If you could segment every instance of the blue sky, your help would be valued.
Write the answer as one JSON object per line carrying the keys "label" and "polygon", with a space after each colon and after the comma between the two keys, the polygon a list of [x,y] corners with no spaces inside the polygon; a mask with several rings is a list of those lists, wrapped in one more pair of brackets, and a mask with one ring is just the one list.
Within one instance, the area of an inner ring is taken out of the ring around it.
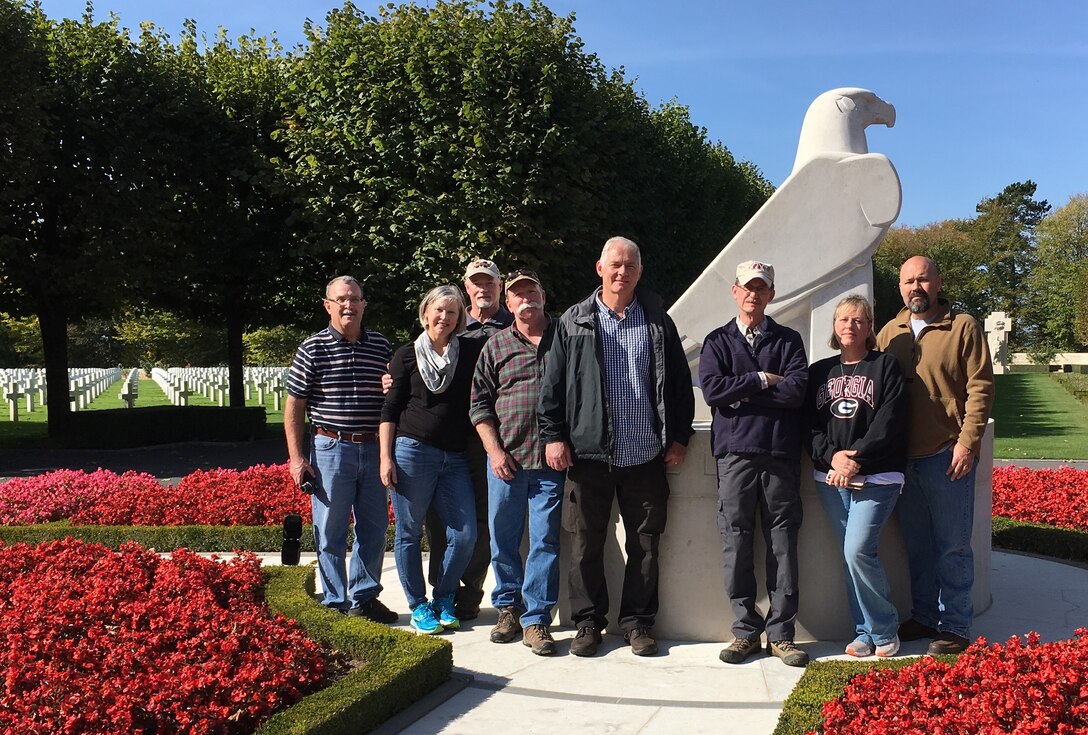
{"label": "blue sky", "polygon": [[[820,0],[743,1],[715,0],[546,0],[557,14],[577,13],[576,32],[608,68],[621,67],[653,105],[673,98],[690,108],[693,121],[740,158],[754,162],[776,186],[790,174],[804,112],[815,97],[831,88],[853,86],[871,89],[898,109],[896,127],[868,129],[869,150],[886,154],[898,169],[903,185],[903,208],[898,223],[918,226],[943,219],[972,217],[976,203],[1018,180],[1033,179],[1039,186],[1037,196],[1060,208],[1073,194],[1088,192],[1088,1],[1048,0],[1034,4],[1005,0],[917,0],[911,2]],[[336,0],[96,0],[96,16],[105,17],[112,9],[129,28],[150,19],[175,37],[184,18],[192,18],[209,36],[221,25],[232,34],[276,32],[286,46],[301,42],[305,18],[321,23]],[[82,15],[82,0],[41,0],[47,14],[55,18]],[[358,0],[355,5],[373,14],[380,3]]]}

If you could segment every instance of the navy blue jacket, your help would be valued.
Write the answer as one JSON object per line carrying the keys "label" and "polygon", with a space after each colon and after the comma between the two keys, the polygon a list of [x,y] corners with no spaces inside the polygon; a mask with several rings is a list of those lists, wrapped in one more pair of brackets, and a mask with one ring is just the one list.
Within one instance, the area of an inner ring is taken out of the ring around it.
{"label": "navy blue jacket", "polygon": [[[754,453],[786,458],[799,458],[802,444],[803,406],[808,381],[807,362],[803,342],[799,333],[766,317],[767,327],[757,348],[753,351],[733,320],[706,336],[701,352],[699,374],[704,400],[712,408],[712,451],[717,458],[729,453]],[[784,381],[763,390],[759,371],[784,376]]]}

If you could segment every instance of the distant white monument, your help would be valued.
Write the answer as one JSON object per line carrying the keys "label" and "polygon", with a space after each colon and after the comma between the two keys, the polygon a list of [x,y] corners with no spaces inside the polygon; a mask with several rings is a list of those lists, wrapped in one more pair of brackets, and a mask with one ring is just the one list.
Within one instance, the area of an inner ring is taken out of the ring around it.
{"label": "distant white monument", "polygon": [[985,319],[984,327],[991,356],[994,374],[1005,374],[1009,372],[1010,356],[1008,352],[1008,336],[1012,329],[1013,320],[1003,312],[993,312]]}

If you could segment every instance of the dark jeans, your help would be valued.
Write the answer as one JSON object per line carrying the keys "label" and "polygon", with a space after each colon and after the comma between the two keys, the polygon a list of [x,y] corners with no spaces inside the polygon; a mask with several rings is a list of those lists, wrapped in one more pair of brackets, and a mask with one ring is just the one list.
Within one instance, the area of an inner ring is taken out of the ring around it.
{"label": "dark jeans", "polygon": [[563,509],[563,525],[572,535],[569,583],[572,618],[576,627],[593,623],[600,631],[606,627],[609,602],[603,559],[605,543],[609,536],[613,498],[617,498],[626,536],[625,550],[627,555],[619,614],[619,626],[627,631],[638,625],[653,626],[658,609],[658,555],[659,539],[666,527],[669,490],[662,454],[647,463],[628,467],[615,467],[599,461],[578,460],[568,470]]}
{"label": "dark jeans", "polygon": [[[479,606],[483,597],[483,587],[491,561],[490,538],[488,523],[488,482],[487,477],[488,457],[478,436],[474,432],[469,438],[465,454],[472,482],[476,515],[476,540],[469,562],[460,578],[460,583],[455,594],[455,604],[459,607],[475,608]],[[425,524],[430,552],[428,572],[428,579],[433,586],[441,576],[442,564],[447,544],[445,527],[432,505],[427,514]]]}
{"label": "dark jeans", "polygon": [[[799,458],[783,459],[761,454],[728,454],[717,459],[719,500],[718,525],[722,539],[725,588],[735,619],[732,631],[735,637],[755,639],[766,629],[770,641],[793,640],[795,619],[798,611],[798,564],[797,543],[803,512],[799,493],[800,481]],[[757,590],[754,569],[754,538],[757,508],[766,547],[765,567],[769,609],[765,620],[756,609]]]}

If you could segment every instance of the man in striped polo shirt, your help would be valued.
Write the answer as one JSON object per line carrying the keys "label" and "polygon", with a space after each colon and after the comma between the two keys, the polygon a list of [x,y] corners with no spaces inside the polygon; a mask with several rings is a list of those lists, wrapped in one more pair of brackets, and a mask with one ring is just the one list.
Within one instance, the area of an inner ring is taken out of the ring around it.
{"label": "man in striped polo shirt", "polygon": [[[384,399],[381,380],[391,356],[390,342],[379,332],[363,329],[362,320],[366,304],[360,284],[351,276],[338,276],[328,283],[323,304],[330,317],[330,326],[301,343],[289,372],[284,419],[292,477],[298,485],[313,481],[312,506],[314,538],[324,596],[322,604],[354,617],[363,617],[386,624],[396,622],[398,615],[378,600],[388,521],[388,497],[379,477],[377,431]],[[347,531],[353,513],[355,538],[350,563],[346,563]],[[312,431],[308,431],[303,420],[308,415]]]}

